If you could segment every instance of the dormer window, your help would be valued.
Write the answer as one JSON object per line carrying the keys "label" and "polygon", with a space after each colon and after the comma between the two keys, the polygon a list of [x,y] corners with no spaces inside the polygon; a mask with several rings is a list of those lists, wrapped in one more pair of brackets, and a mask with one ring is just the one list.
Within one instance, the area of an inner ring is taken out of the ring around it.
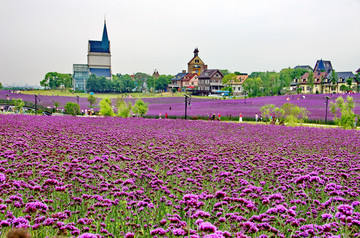
{"label": "dormer window", "polygon": [[196,58],[195,63],[199,63],[199,60],[197,59]]}

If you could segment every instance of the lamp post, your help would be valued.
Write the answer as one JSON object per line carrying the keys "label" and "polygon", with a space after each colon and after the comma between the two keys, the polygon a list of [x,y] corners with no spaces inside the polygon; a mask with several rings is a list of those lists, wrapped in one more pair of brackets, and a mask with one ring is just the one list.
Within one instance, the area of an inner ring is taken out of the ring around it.
{"label": "lamp post", "polygon": [[34,102],[35,109],[35,113],[37,109],[37,104],[38,100],[40,103],[41,101],[38,95],[35,94],[34,97],[35,95],[35,102],[34,100],[35,104]]}
{"label": "lamp post", "polygon": [[191,101],[191,96],[187,94],[184,94],[185,98],[185,121],[187,118],[187,111],[188,97],[189,99],[189,105]]}
{"label": "lamp post", "polygon": [[328,100],[331,98],[328,96],[324,97],[326,98],[326,103],[325,101],[326,106],[326,110],[325,119],[325,123],[327,123],[327,118],[328,104]]}

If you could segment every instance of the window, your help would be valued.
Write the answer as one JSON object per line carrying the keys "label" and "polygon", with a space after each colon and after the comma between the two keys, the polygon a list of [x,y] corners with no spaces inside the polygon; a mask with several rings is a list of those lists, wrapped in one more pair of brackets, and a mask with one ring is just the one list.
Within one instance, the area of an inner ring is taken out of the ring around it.
{"label": "window", "polygon": [[242,88],[238,87],[238,91],[241,91],[241,89]]}
{"label": "window", "polygon": [[195,63],[199,63],[199,60],[197,59],[196,58]]}

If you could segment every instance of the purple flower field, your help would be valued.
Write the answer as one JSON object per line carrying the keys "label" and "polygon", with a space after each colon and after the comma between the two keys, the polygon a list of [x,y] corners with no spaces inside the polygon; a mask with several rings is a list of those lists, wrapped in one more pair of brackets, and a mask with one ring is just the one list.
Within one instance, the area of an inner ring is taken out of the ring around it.
{"label": "purple flower field", "polygon": [[[266,104],[275,104],[275,106],[280,107],[285,103],[292,103],[308,109],[310,113],[309,118],[317,120],[325,120],[325,96],[330,96],[329,105],[330,108],[330,102],[334,102],[338,96],[343,96],[345,99],[347,95],[340,95],[342,94],[332,95],[319,94],[317,95],[306,95],[303,99],[303,95],[285,96],[262,97],[231,100],[216,100],[212,98],[205,99],[201,98],[193,98],[191,104],[188,108],[188,116],[206,116],[213,113],[217,114],[219,113],[223,116],[229,116],[238,117],[241,112],[244,117],[254,117],[257,112],[260,116],[260,108]],[[143,100],[149,104],[149,108],[148,115],[157,116],[161,113],[164,116],[166,112],[170,116],[184,116],[184,97],[164,97],[162,98],[144,98]],[[58,101],[60,104],[60,108],[63,108],[68,101],[76,102],[76,97],[58,96],[40,96],[41,100],[40,105],[52,108],[54,105],[53,101]],[[10,99],[16,98],[21,98],[25,101],[34,102],[34,95],[16,94],[9,94]],[[356,114],[360,114],[360,94],[351,94],[356,103],[355,112]],[[89,104],[86,98],[79,98],[81,110],[89,109]],[[5,99],[9,91],[0,91],[0,99]],[[332,120],[333,116],[328,109],[328,119]],[[126,101],[130,101],[134,103],[136,99],[132,98],[133,99],[123,99]],[[285,99],[289,97],[289,102]],[[112,102],[116,102],[114,98]]]}
{"label": "purple flower field", "polygon": [[12,227],[26,227],[34,237],[177,237],[207,238],[252,237],[360,237],[360,131],[350,130],[309,128],[198,121],[147,119],[135,118],[124,119],[116,118],[51,117],[20,115],[0,115],[0,226],[1,238]]}

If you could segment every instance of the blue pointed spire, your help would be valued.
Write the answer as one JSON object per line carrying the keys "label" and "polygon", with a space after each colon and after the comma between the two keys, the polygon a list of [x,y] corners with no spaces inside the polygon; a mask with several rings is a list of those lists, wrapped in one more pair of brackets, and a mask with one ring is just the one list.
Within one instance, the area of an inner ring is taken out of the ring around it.
{"label": "blue pointed spire", "polygon": [[318,64],[317,70],[318,69],[320,71],[324,71],[325,69],[325,67],[322,59],[321,59]]}
{"label": "blue pointed spire", "polygon": [[102,40],[102,48],[107,51],[109,51],[109,41],[107,31],[106,24],[106,20],[104,20],[104,26]]}

